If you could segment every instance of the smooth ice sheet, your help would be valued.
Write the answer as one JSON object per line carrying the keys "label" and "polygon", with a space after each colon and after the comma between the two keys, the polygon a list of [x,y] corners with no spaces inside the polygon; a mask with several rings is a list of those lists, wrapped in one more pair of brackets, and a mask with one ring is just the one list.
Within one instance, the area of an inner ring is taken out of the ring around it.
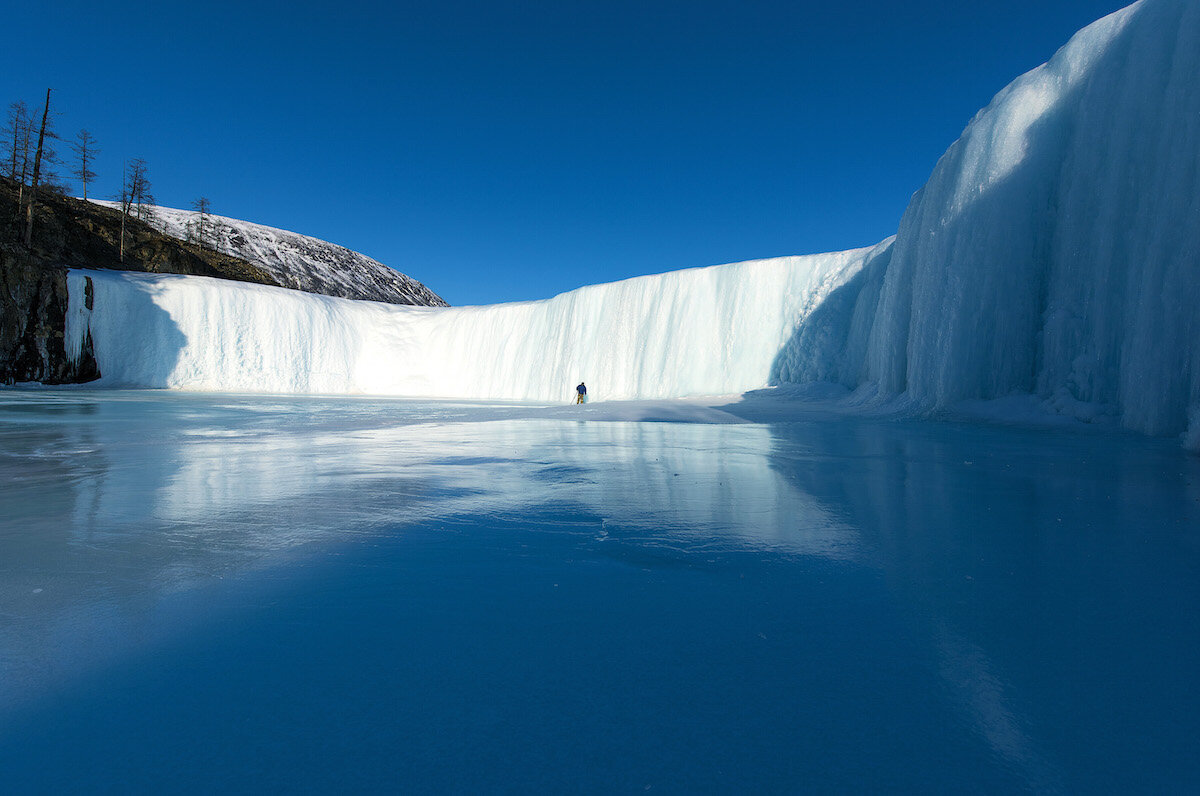
{"label": "smooth ice sheet", "polygon": [[[0,390],[0,767],[11,790],[490,790],[1187,791],[1197,784],[1200,566],[1200,463],[1168,443],[1124,436],[800,415],[774,424],[562,420],[535,407],[165,393]],[[737,402],[720,415],[769,414]]]}

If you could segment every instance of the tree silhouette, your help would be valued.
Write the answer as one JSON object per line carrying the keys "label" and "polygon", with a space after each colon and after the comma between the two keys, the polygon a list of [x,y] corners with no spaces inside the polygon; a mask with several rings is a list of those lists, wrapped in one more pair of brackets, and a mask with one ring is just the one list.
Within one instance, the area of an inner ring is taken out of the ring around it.
{"label": "tree silhouette", "polygon": [[195,234],[196,241],[201,248],[205,248],[209,237],[212,233],[211,210],[211,201],[206,197],[200,197],[192,202],[192,207],[196,212],[196,217],[189,225]]}
{"label": "tree silhouette", "polygon": [[118,197],[121,215],[121,222],[119,252],[119,258],[123,263],[126,235],[127,219],[134,215],[141,221],[148,222],[154,219],[153,210],[154,198],[150,191],[151,186],[147,173],[147,164],[143,158],[134,158],[127,161],[122,173],[122,188]]}
{"label": "tree silhouette", "polygon": [[28,148],[30,133],[30,122],[27,105],[24,101],[18,101],[10,104],[8,114],[3,132],[2,142],[5,150],[5,160],[4,164],[7,170],[7,176],[15,181],[21,173]]}
{"label": "tree silhouette", "polygon": [[33,219],[42,164],[49,112],[51,89],[47,88],[46,99],[40,128],[29,197],[26,209],[25,247],[32,248],[32,241]]}
{"label": "tree silhouette", "polygon": [[95,145],[95,138],[85,129],[81,129],[77,135],[72,147],[77,159],[77,166],[72,173],[80,182],[82,186],[84,201],[88,196],[88,185],[98,176],[91,170],[90,165],[96,155],[100,151]]}
{"label": "tree silhouette", "polygon": [[153,207],[155,200],[150,190],[151,184],[148,175],[148,168],[145,160],[141,158],[133,158],[127,162],[126,168],[129,197],[129,207],[139,220],[144,221],[150,221],[153,217]]}

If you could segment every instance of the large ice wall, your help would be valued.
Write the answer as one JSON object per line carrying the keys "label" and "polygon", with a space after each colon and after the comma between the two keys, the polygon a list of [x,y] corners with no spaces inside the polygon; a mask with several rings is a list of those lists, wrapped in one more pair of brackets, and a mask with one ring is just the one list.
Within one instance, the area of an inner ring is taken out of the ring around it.
{"label": "large ice wall", "polygon": [[[832,378],[854,386],[869,384],[885,395],[905,394],[918,405],[941,408],[965,399],[990,399],[1018,392],[1043,396],[1061,411],[1119,416],[1125,427],[1153,434],[1178,433],[1186,427],[1189,409],[1200,403],[1200,4],[1194,0],[1145,0],[1084,28],[1049,63],[1015,80],[981,111],[940,161],[905,213],[887,269],[860,275],[853,321],[842,336],[825,334],[825,349],[805,354],[810,360],[842,363]],[[815,375],[797,370],[788,375],[793,381]]]}
{"label": "large ice wall", "polygon": [[[1200,1],[1143,0],[1080,31],[1051,61],[1014,81],[980,112],[939,162],[904,214],[897,237],[872,249],[688,270],[584,288],[546,301],[453,309],[388,308],[192,278],[96,275],[96,309],[90,321],[98,362],[106,383],[205,389],[565,400],[579,379],[605,398],[662,397],[737,392],[776,383],[835,382],[885,400],[901,395],[921,410],[1019,394],[1039,396],[1053,409],[1085,418],[1106,414],[1143,433],[1186,434],[1189,446],[1200,447],[1200,43]],[[72,276],[72,302],[80,301],[82,273]]]}
{"label": "large ice wall", "polygon": [[[230,391],[340,393],[565,401],[582,379],[602,398],[647,398],[734,393],[768,385],[775,356],[796,327],[866,263],[887,250],[887,243],[873,249],[691,269],[582,288],[544,301],[457,308],[420,308],[356,301],[207,278],[73,270],[67,336],[76,341],[90,328],[102,385]],[[84,281],[93,281],[93,311],[84,307]]]}

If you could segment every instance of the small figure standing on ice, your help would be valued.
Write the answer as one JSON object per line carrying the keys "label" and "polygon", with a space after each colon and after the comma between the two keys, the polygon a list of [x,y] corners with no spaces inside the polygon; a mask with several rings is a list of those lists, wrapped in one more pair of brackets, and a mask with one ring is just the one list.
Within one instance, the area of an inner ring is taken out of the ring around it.
{"label": "small figure standing on ice", "polygon": [[582,382],[576,387],[577,395],[576,404],[582,404],[587,402],[587,392],[586,385]]}

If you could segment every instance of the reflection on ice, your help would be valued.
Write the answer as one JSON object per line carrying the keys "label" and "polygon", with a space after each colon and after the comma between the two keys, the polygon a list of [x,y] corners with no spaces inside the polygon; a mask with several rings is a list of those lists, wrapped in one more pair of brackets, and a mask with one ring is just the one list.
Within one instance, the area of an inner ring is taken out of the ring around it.
{"label": "reflection on ice", "polygon": [[1058,792],[1062,790],[1061,774],[1045,761],[1027,731],[1028,720],[1020,716],[1013,705],[1004,680],[997,676],[991,663],[983,650],[942,624],[935,631],[934,638],[939,660],[939,674],[953,700],[972,726],[1002,760],[1021,773],[1026,783],[1036,792]]}
{"label": "reflection on ice", "polygon": [[[292,408],[311,414],[274,421],[275,406],[213,404],[207,412],[181,412],[178,428],[134,415],[143,407],[106,406],[94,428],[48,426],[38,431],[61,465],[15,499],[42,523],[58,524],[66,518],[46,515],[46,505],[69,503],[74,509],[67,524],[75,534],[114,533],[156,536],[165,522],[204,535],[203,549],[269,550],[347,532],[365,532],[455,513],[498,511],[515,514],[560,500],[612,527],[675,533],[841,558],[853,556],[854,531],[833,520],[805,494],[787,486],[766,455],[772,437],[767,427],[748,425],[522,422],[432,423],[401,402],[365,423],[337,408],[327,415],[323,404],[302,399]],[[151,405],[180,403],[178,396],[147,397]],[[304,517],[293,529],[283,520]]]}
{"label": "reflection on ice", "polygon": [[[561,422],[557,421],[435,422],[445,407],[389,402],[301,399],[294,402],[156,393],[38,393],[10,392],[0,410],[5,516],[0,523],[0,560],[5,561],[7,605],[20,605],[0,632],[0,642],[13,659],[39,661],[28,676],[39,678],[44,656],[12,653],[34,637],[80,634],[80,659],[103,649],[113,621],[153,608],[153,597],[247,570],[281,563],[303,546],[340,544],[367,535],[403,533],[404,527],[465,514],[537,519],[550,505],[572,512],[587,540],[610,548],[597,554],[620,557],[632,549],[683,544],[693,549],[758,548],[837,558],[852,558],[857,534],[792,486],[770,465],[770,432],[764,426]],[[27,683],[11,691],[0,685],[0,699],[7,701],[28,689]]]}

